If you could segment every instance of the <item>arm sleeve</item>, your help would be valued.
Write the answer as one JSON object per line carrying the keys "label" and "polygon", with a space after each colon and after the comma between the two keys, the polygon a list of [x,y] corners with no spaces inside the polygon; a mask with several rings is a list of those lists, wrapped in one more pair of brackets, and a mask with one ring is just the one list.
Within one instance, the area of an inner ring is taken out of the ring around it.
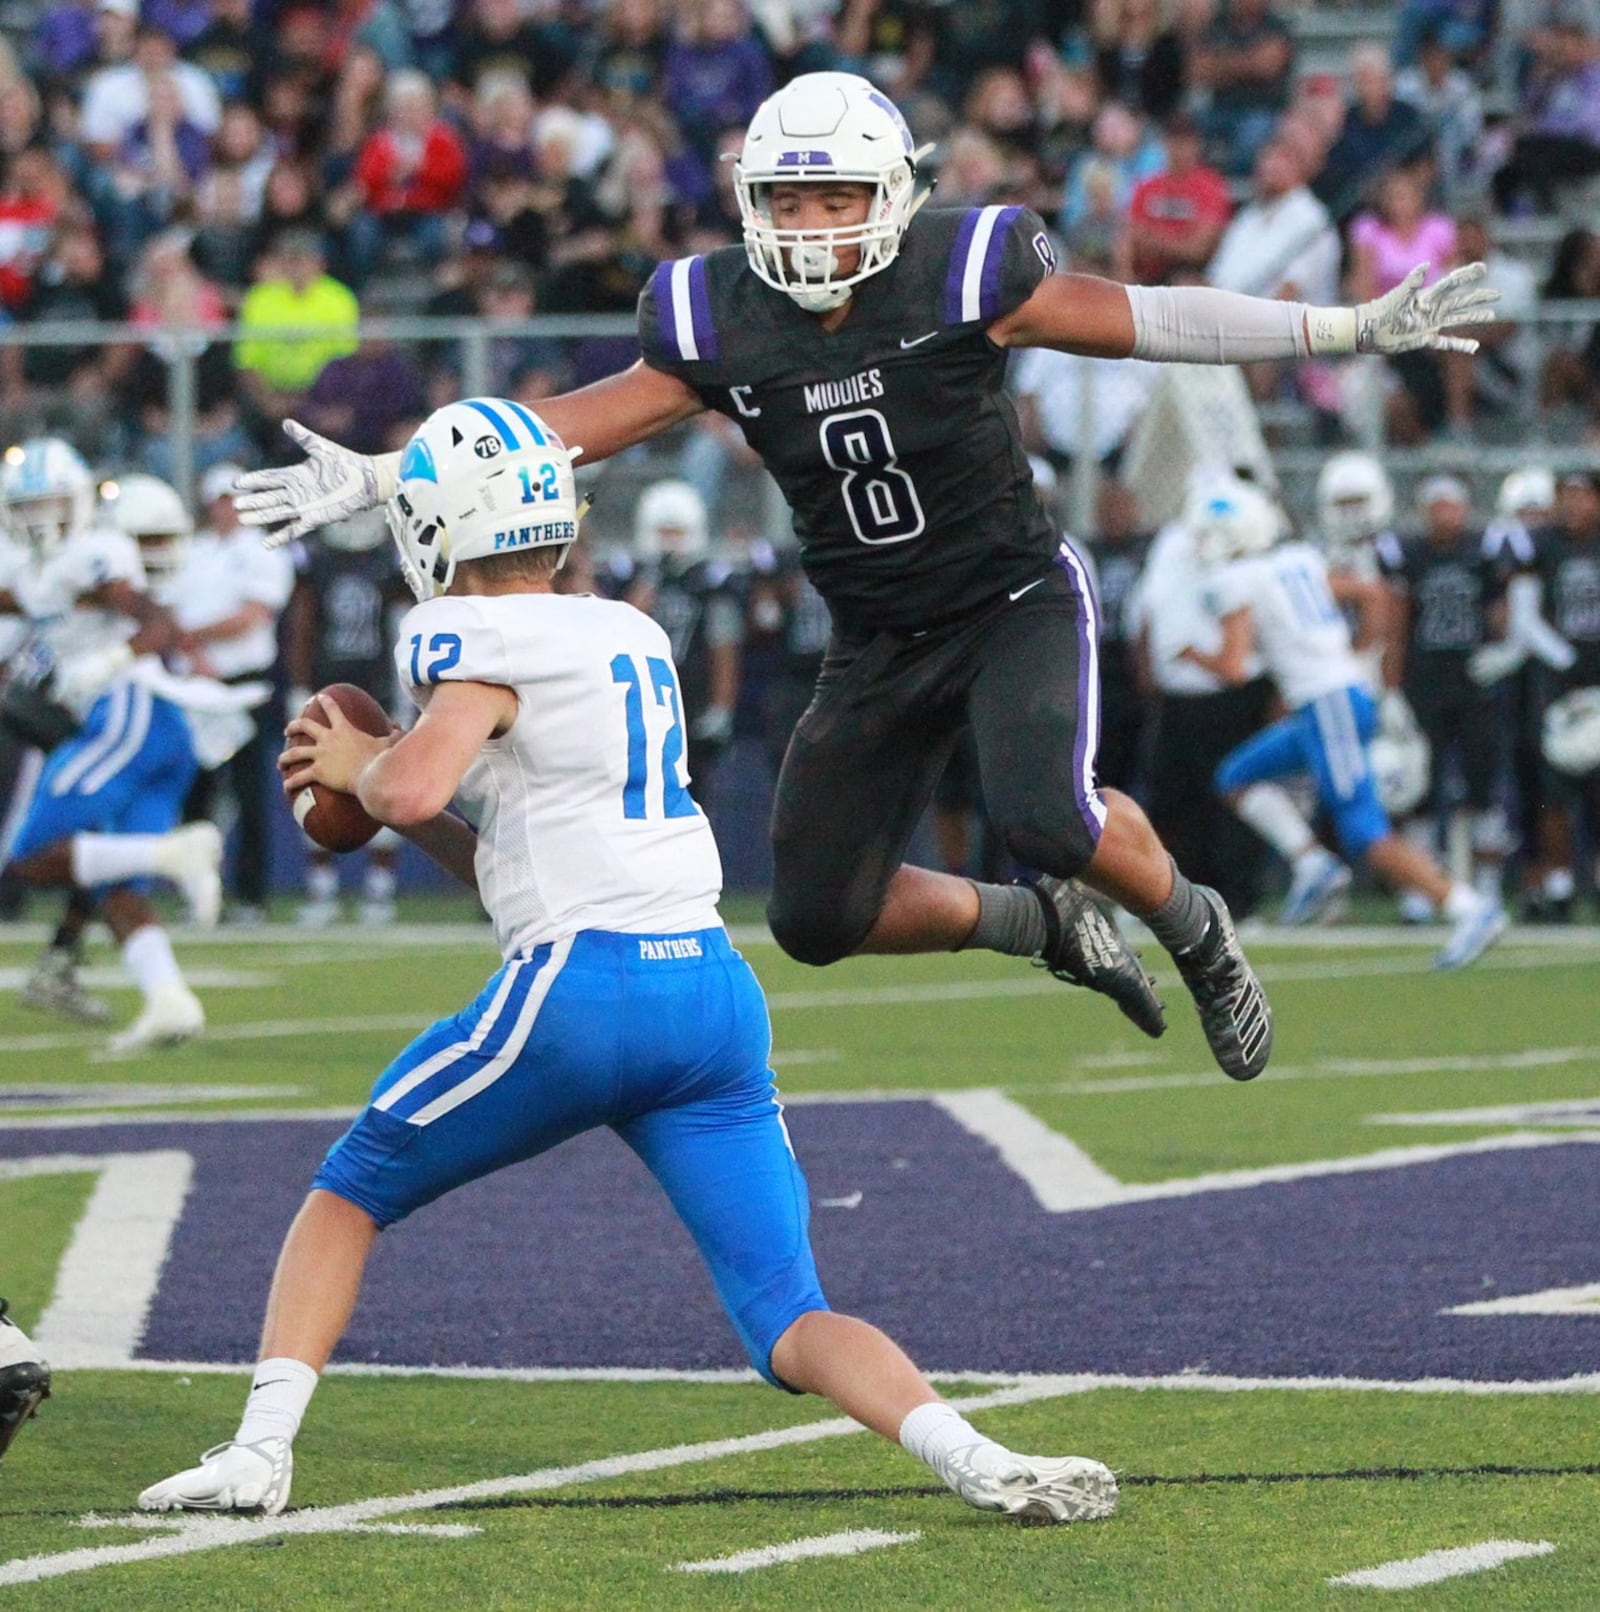
{"label": "arm sleeve", "polygon": [[[1327,315],[1343,316],[1350,326],[1348,351],[1354,352],[1355,317],[1352,309],[1310,309],[1304,303],[1270,300],[1199,286],[1163,287],[1125,286],[1136,334],[1131,356],[1146,360],[1230,365],[1268,359],[1304,358],[1314,351],[1334,352],[1340,337],[1331,328],[1320,341],[1314,322]],[[1307,317],[1313,322],[1312,339],[1307,341]]]}
{"label": "arm sleeve", "polygon": [[470,599],[438,598],[414,606],[404,617],[395,650],[395,661],[401,687],[416,701],[416,691],[446,681],[474,681],[507,686],[514,684],[504,635]]}

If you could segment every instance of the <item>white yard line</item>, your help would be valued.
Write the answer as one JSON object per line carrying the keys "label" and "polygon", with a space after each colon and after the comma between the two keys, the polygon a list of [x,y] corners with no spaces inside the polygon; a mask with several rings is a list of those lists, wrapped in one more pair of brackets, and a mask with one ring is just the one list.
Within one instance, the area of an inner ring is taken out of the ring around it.
{"label": "white yard line", "polygon": [[1097,1165],[1083,1149],[997,1089],[936,1093],[931,1100],[966,1130],[993,1145],[1005,1164],[1028,1183],[1043,1208],[1057,1213],[1096,1207],[1116,1201],[1123,1189],[1117,1179]]}
{"label": "white yard line", "polygon": [[[128,1544],[94,1547],[0,1562],[0,1586],[33,1582],[102,1568],[251,1544],[278,1537],[302,1537],[347,1532],[373,1522],[456,1503],[560,1489],[790,1447],[865,1432],[858,1422],[840,1417],[742,1436],[614,1456],[522,1474],[262,1518],[180,1515],[170,1532]],[[1048,1399],[1073,1390],[1059,1379],[1044,1379],[953,1402],[961,1411],[975,1411]]]}
{"label": "white yard line", "polygon": [[[141,1340],[169,1245],[193,1176],[193,1161],[186,1152],[166,1150],[91,1158],[72,1155],[16,1161],[28,1175],[94,1169],[100,1176],[58,1267],[54,1293],[32,1334],[43,1352],[58,1366],[117,1366],[131,1359]],[[13,1172],[0,1162],[0,1179]]]}
{"label": "white yard line", "polygon": [[864,1552],[919,1541],[922,1536],[920,1531],[896,1533],[870,1529],[862,1529],[799,1539],[780,1544],[744,1550],[725,1557],[676,1564],[671,1570],[686,1573],[740,1574],[790,1562],[810,1559],[853,1556]]}
{"label": "white yard line", "polygon": [[1554,1543],[1490,1540],[1469,1546],[1436,1551],[1329,1578],[1327,1582],[1332,1585],[1390,1590],[1412,1589],[1501,1567],[1511,1561],[1548,1555],[1556,1549]]}
{"label": "white yard line", "polygon": [[295,1097],[301,1094],[302,1087],[283,1085],[240,1085],[101,1083],[40,1083],[0,1083],[0,1113],[16,1108],[45,1108],[52,1112],[100,1109],[139,1108],[174,1102],[202,1102]]}
{"label": "white yard line", "polygon": [[1591,1318],[1600,1317],[1600,1282],[1575,1286],[1563,1287],[1469,1303],[1444,1310],[1443,1314],[1473,1316],[1521,1315],[1578,1315]]}

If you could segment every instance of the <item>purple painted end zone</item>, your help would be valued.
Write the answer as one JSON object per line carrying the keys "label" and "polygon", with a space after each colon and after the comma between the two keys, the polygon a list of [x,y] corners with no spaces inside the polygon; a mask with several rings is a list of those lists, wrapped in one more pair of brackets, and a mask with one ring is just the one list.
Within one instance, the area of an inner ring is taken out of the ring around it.
{"label": "purple painted end zone", "polygon": [[[832,1304],[880,1322],[930,1369],[1354,1376],[1372,1378],[1550,1379],[1597,1369],[1595,1328],[1571,1316],[1449,1317],[1438,1311],[1467,1301],[1600,1280],[1600,1207],[1593,1145],[1574,1143],[1061,1216],[1044,1213],[993,1151],[928,1103],[793,1108],[787,1117],[817,1201],[862,1193],[858,1209],[813,1211],[818,1263]],[[409,1364],[708,1367],[744,1364],[692,1248],[648,1176],[621,1143],[601,1132],[446,1198],[383,1236],[341,1358]],[[152,1359],[250,1360],[277,1245],[337,1125],[284,1123],[0,1133],[0,1157],[181,1148],[196,1158],[196,1180],[151,1315],[142,1353]]]}

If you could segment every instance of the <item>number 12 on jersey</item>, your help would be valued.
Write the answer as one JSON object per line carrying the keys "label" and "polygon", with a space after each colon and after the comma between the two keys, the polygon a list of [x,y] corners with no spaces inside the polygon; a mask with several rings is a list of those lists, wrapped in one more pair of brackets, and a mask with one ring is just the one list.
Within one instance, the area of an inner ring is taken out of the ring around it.
{"label": "number 12 on jersey", "polygon": [[625,715],[627,735],[627,774],[623,792],[623,812],[626,819],[641,820],[647,817],[646,793],[650,760],[644,709],[644,692],[647,682],[657,707],[667,708],[671,722],[662,740],[659,754],[663,815],[668,818],[698,816],[698,809],[681,780],[680,765],[685,751],[679,692],[673,668],[667,659],[653,656],[645,658],[646,677],[633,657],[620,653],[611,660],[612,681],[625,688]]}

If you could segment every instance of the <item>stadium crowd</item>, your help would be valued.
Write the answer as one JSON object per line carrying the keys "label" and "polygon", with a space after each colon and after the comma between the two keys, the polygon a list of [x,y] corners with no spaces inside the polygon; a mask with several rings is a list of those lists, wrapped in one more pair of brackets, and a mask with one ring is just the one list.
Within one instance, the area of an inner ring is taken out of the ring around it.
{"label": "stadium crowd", "polygon": [[[626,337],[554,341],[521,329],[536,314],[630,313],[656,261],[740,239],[729,165],[754,106],[793,74],[834,66],[866,73],[902,106],[937,175],[939,205],[1021,201],[1045,217],[1063,263],[1138,283],[1195,283],[1326,304],[1381,295],[1425,258],[1433,274],[1484,257],[1505,301],[1478,354],[1418,352],[1383,361],[1388,440],[1458,449],[1537,393],[1553,438],[1600,443],[1600,324],[1567,326],[1547,349],[1530,349],[1519,321],[1540,300],[1600,297],[1600,232],[1574,222],[1600,183],[1600,0],[1407,0],[1336,73],[1302,70],[1299,17],[1263,0],[989,0],[762,0],[346,0],[323,6],[254,0],[27,0],[8,6],[0,42],[0,322],[125,321],[148,332],[145,342],[35,346],[0,342],[0,409],[9,439],[58,431],[101,472],[174,476],[167,362],[184,327],[197,363],[196,511],[206,542],[243,546],[225,491],[237,471],[290,455],[278,426],[290,414],[359,451],[392,449],[464,384],[460,345],[359,338],[367,314],[442,314],[488,321],[488,390],[528,404],[631,363],[638,346]],[[1167,840],[1244,911],[1254,904],[1258,842],[1221,807],[1207,819],[1211,765],[1267,712],[1264,685],[1224,689],[1193,665],[1167,667],[1137,621],[1194,581],[1148,574],[1152,534],[1117,466],[1150,389],[1149,366],[1029,352],[1012,381],[1045,478],[1090,452],[1106,474],[1093,538],[1107,601],[1107,776],[1153,802]],[[633,536],[573,580],[638,601],[666,624],[685,674],[696,785],[713,796],[717,762],[741,738],[774,767],[819,667],[828,621],[779,534],[725,516],[718,494],[743,445],[714,419],[674,439],[679,480],[643,501]],[[278,703],[336,679],[392,691],[386,627],[403,592],[381,524],[353,522],[303,545],[297,575],[251,567],[255,651],[225,677],[272,675]],[[1548,667],[1515,670],[1481,692],[1497,747],[1463,767],[1453,730],[1435,742],[1435,816],[1466,802],[1485,878],[1516,856],[1536,914],[1569,914],[1575,887],[1570,811],[1540,844],[1532,825],[1550,789],[1529,737],[1562,682]],[[1539,509],[1461,510],[1462,542],[1489,555],[1465,658],[1503,635],[1507,579],[1538,568],[1528,531],[1544,522],[1594,540],[1580,482]],[[1252,368],[1257,401],[1293,401],[1329,449],[1347,442],[1364,360]],[[949,864],[983,856],[972,767],[958,759],[939,806],[939,847]],[[232,872],[237,910],[255,912],[267,893],[262,832]],[[365,876],[366,912],[380,922],[393,909],[393,850],[379,847]],[[338,874],[324,861],[309,873],[310,920],[334,916]],[[241,804],[267,766],[253,746],[232,763]],[[1102,369],[1093,419],[1078,418],[1078,366]],[[1141,720],[1153,684],[1169,712],[1164,750]],[[1438,500],[1379,523],[1427,530]],[[1501,249],[1502,233],[1536,245],[1535,259]],[[1409,586],[1398,558],[1386,566],[1397,598]],[[194,336],[238,323],[238,341]]]}

